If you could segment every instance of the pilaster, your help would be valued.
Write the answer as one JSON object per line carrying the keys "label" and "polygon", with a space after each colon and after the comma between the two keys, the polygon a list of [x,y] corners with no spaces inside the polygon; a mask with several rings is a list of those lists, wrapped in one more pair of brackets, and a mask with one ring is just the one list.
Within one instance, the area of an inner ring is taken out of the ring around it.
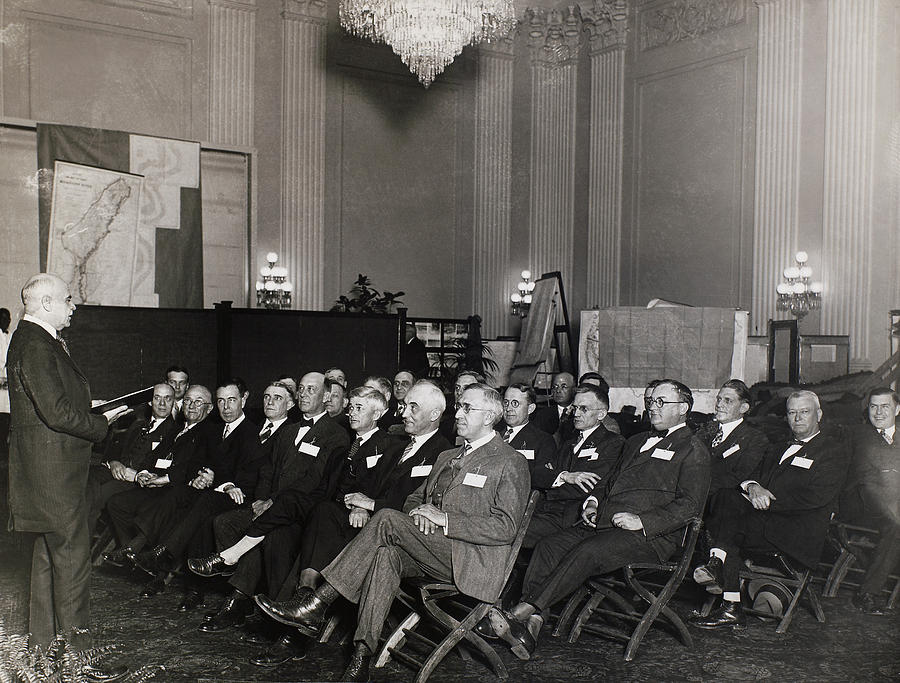
{"label": "pilaster", "polygon": [[209,113],[208,136],[210,141],[222,144],[248,146],[253,145],[254,107],[255,94],[254,89],[256,22],[256,0],[209,0]]}

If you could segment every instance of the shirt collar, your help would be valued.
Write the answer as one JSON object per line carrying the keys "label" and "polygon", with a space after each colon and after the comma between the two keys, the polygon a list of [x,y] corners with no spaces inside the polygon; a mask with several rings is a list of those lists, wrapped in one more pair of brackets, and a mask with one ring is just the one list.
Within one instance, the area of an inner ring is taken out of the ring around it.
{"label": "shirt collar", "polygon": [[676,431],[686,426],[686,422],[683,422],[669,428],[667,431],[666,436],[668,436],[672,434]]}
{"label": "shirt collar", "polygon": [[26,313],[23,317],[23,320],[36,324],[43,328],[49,334],[55,339],[58,337],[58,332],[53,326],[46,322],[36,317]]}
{"label": "shirt collar", "polygon": [[512,432],[509,439],[510,441],[515,438],[520,431],[529,423],[527,421],[521,425],[516,426],[511,428]]}
{"label": "shirt collar", "polygon": [[470,446],[471,451],[476,450],[490,441],[496,434],[492,429],[489,434],[474,441],[466,441]]}
{"label": "shirt collar", "polygon": [[601,425],[601,423],[599,423],[593,427],[589,429],[581,430],[582,441],[586,441]]}
{"label": "shirt collar", "polygon": [[[311,420],[314,424],[318,422],[323,416],[327,414],[327,410],[323,410],[322,412],[310,418],[306,418]],[[306,417],[305,414],[304,417]]]}
{"label": "shirt collar", "polygon": [[362,434],[357,433],[356,437],[360,438],[360,444],[362,444],[369,440],[378,430],[377,426]]}
{"label": "shirt collar", "polygon": [[229,435],[242,423],[246,416],[243,412],[240,417],[230,423],[226,423],[228,426],[229,431]]}
{"label": "shirt collar", "polygon": [[277,430],[287,419],[287,414],[279,420],[267,420],[265,424],[271,424],[273,431]]}
{"label": "shirt collar", "polygon": [[720,427],[722,430],[723,440],[729,436],[743,421],[743,417],[726,423],[720,423]]}
{"label": "shirt collar", "polygon": [[894,435],[896,431],[896,424],[884,429],[884,434],[888,435],[889,436],[893,439]]}

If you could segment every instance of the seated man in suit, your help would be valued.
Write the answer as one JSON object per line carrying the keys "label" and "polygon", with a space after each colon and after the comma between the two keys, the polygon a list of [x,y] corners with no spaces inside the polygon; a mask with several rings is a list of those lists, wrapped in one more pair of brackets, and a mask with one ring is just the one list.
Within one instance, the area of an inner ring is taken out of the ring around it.
{"label": "seated man in suit", "polygon": [[400,370],[395,374],[392,389],[392,397],[388,409],[393,412],[394,416],[400,420],[399,424],[403,425],[402,416],[407,394],[412,387],[416,380],[414,375],[407,370]]}
{"label": "seated man in suit", "polygon": [[141,521],[150,510],[154,509],[170,488],[186,485],[199,489],[204,488],[211,482],[211,477],[202,468],[207,459],[209,436],[205,421],[212,409],[212,396],[208,389],[201,385],[193,385],[186,391],[183,403],[184,427],[177,433],[165,453],[156,453],[157,457],[155,462],[138,473],[136,483],[140,488],[124,491],[113,495],[108,501],[106,506],[119,547],[104,556],[104,560],[115,566],[134,563],[136,554],[147,544],[147,534],[140,529]]}
{"label": "seated man in suit", "polygon": [[556,455],[556,444],[551,436],[533,425],[529,420],[536,408],[536,396],[532,387],[523,383],[514,383],[507,387],[502,401],[504,421],[500,424],[505,426],[502,432],[502,439],[526,458],[532,477],[532,488],[536,488],[534,474],[535,470],[546,469],[548,465],[552,468]]}
{"label": "seated man in suit", "polygon": [[703,629],[744,628],[745,619],[740,602],[740,571],[745,554],[755,552],[781,552],[808,567],[815,567],[820,556],[830,518],[845,476],[846,463],[841,442],[819,431],[822,413],[817,395],[809,391],[795,391],[787,399],[787,420],[794,437],[790,442],[770,447],[755,477],[742,482],[739,488],[719,490],[706,522],[712,544],[709,562],[694,571],[694,580],[711,592],[723,592],[723,604],[707,617],[695,616],[690,622]]}
{"label": "seated man in suit", "polygon": [[853,434],[853,458],[848,480],[840,499],[840,519],[862,526],[876,528],[880,533],[879,541],[853,603],[859,610],[874,615],[882,615],[884,607],[878,597],[890,573],[896,568],[900,552],[900,442],[896,430],[897,415],[900,411],[900,397],[887,386],[871,390],[867,402],[868,424],[859,427]]}
{"label": "seated man in suit", "polygon": [[90,500],[89,525],[92,531],[100,514],[110,497],[118,493],[134,489],[137,485],[138,474],[149,470],[158,460],[160,455],[165,456],[174,437],[180,431],[172,415],[175,392],[168,383],[154,385],[151,403],[151,414],[149,418],[138,418],[130,425],[116,445],[113,455],[104,465],[91,467],[88,485]]}
{"label": "seated man in suit", "polygon": [[584,496],[607,478],[619,459],[624,442],[623,438],[606,430],[602,422],[608,411],[608,397],[597,386],[583,385],[575,390],[572,405],[574,435],[563,444],[553,459],[532,472],[532,487],[546,491],[546,498],[540,502],[533,516],[523,543],[522,548],[533,548],[542,538],[568,529],[578,521]]}
{"label": "seated man in suit", "polygon": [[325,378],[324,382],[325,390],[325,407],[329,416],[334,420],[350,434],[352,431],[346,411],[348,404],[348,400],[345,387],[337,381]]}
{"label": "seated man in suit", "polygon": [[233,573],[230,583],[235,590],[225,601],[208,627],[201,626],[202,631],[214,631],[242,623],[252,609],[249,598],[264,576],[271,590],[275,591],[282,585],[294,561],[302,535],[302,525],[309,510],[327,496],[335,463],[348,452],[350,441],[346,431],[329,417],[325,408],[325,376],[313,371],[302,376],[299,392],[303,421],[283,427],[273,440],[268,462],[261,468],[251,517],[232,515],[217,518],[213,525],[217,546],[228,550],[193,555],[187,564],[193,573],[205,577]]}
{"label": "seated man in suit", "polygon": [[730,379],[718,391],[715,403],[715,420],[706,423],[697,435],[709,446],[712,458],[711,465],[711,480],[708,499],[711,503],[719,490],[737,488],[757,471],[769,446],[768,440],[762,432],[746,422],[744,416],[751,407],[750,390],[742,380]]}
{"label": "seated man in suit", "polygon": [[592,575],[608,573],[634,562],[657,562],[666,560],[680,544],[684,525],[702,513],[709,482],[709,454],[705,446],[686,427],[686,418],[693,401],[690,389],[678,381],[666,379],[653,392],[650,412],[654,432],[630,437],[615,469],[582,504],[581,524],[546,537],[537,545],[526,573],[521,602],[508,613],[494,608],[490,613],[491,625],[498,636],[510,645],[514,654],[521,659],[529,659],[534,652],[546,613],[553,605],[569,596]]}
{"label": "seated man in suit", "polygon": [[553,376],[551,386],[551,403],[536,410],[532,420],[535,425],[547,433],[553,435],[558,445],[570,440],[574,433],[572,407],[576,385],[574,377],[571,373],[561,372]]}
{"label": "seated man in suit", "polygon": [[[608,383],[601,374],[594,372],[586,372],[579,378],[578,385],[591,384],[599,387],[603,393],[609,396],[610,387]],[[621,434],[621,429],[617,421],[611,415],[607,414],[602,421],[607,430],[617,434]]]}
{"label": "seated man in suit", "polygon": [[179,365],[172,365],[167,368],[166,373],[166,383],[170,385],[174,392],[174,400],[172,408],[172,414],[176,421],[180,421],[182,412],[183,400],[186,392],[189,386],[189,374],[187,368]]}
{"label": "seated man in suit", "polygon": [[456,413],[457,431],[465,440],[462,448],[445,451],[439,456],[424,486],[411,495],[407,503],[408,514],[392,509],[380,510],[322,573],[325,580],[316,590],[302,588],[291,601],[274,602],[262,595],[255,599],[266,614],[313,637],[320,631],[328,606],[340,596],[359,604],[354,653],[341,680],[368,681],[368,667],[389,609],[403,577],[418,576],[454,582],[461,592],[483,601],[495,601],[504,585],[504,567],[528,500],[530,484],[527,463],[492,430],[502,411],[499,393],[483,384],[473,384],[463,392]]}

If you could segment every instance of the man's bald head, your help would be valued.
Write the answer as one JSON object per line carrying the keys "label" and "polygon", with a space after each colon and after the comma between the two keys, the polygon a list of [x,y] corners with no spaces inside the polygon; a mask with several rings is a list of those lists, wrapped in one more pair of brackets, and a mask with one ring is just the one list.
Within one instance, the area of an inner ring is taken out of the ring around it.
{"label": "man's bald head", "polygon": [[28,280],[22,289],[21,294],[22,302],[26,313],[47,323],[59,331],[68,326],[75,307],[71,300],[68,285],[57,275],[50,273],[39,273]]}

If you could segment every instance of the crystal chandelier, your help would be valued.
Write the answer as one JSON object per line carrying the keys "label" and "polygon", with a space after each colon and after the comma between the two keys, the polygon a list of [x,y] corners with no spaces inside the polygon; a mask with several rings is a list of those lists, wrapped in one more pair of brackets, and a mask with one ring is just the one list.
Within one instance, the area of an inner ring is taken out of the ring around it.
{"label": "crystal chandelier", "polygon": [[531,273],[528,269],[521,272],[522,281],[517,284],[517,291],[510,296],[511,307],[510,314],[522,318],[527,316],[530,308],[536,283],[531,280]]}
{"label": "crystal chandelier", "polygon": [[266,257],[268,265],[263,267],[260,272],[263,280],[256,282],[257,306],[271,309],[288,309],[291,305],[293,286],[287,279],[288,272],[286,267],[274,265],[278,262],[278,255],[274,252],[269,252]]}
{"label": "crystal chandelier", "polygon": [[790,266],[784,269],[783,274],[785,281],[777,285],[778,298],[777,303],[777,309],[788,311],[799,320],[812,310],[820,308],[823,289],[822,283],[817,281],[811,283],[812,269],[807,265],[808,255],[806,251],[798,251],[795,256],[796,266]]}
{"label": "crystal chandelier", "polygon": [[379,43],[387,43],[426,88],[449,66],[466,45],[486,42],[505,37],[512,31],[516,23],[513,0],[341,0],[339,10],[341,24],[350,34]]}

